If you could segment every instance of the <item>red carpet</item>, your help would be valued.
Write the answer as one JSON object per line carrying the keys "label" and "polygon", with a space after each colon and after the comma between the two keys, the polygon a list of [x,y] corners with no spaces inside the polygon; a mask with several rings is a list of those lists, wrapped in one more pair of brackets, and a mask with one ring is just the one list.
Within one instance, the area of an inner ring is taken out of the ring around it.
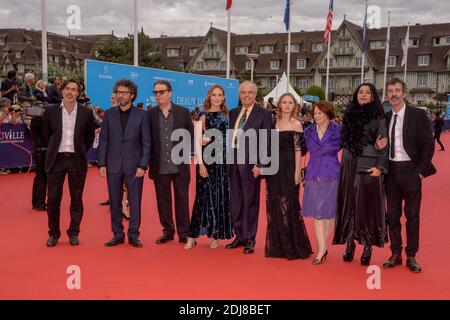
{"label": "red carpet", "polygon": [[[450,165],[450,132],[442,135],[443,142],[449,149],[445,152],[436,152],[434,159],[438,174],[424,181],[421,223],[421,249],[417,257],[423,268],[422,274],[413,274],[404,265],[390,270],[381,270],[381,290],[369,290],[365,284],[369,275],[359,263],[361,248],[357,249],[354,263],[346,263],[342,261],[343,246],[330,246],[328,259],[323,265],[312,266],[312,258],[305,261],[291,261],[264,258],[265,220],[265,206],[262,202],[257,243],[255,254],[250,256],[244,255],[241,250],[225,250],[223,241],[218,249],[210,250],[208,238],[201,238],[197,247],[189,251],[183,249],[182,245],[175,241],[162,245],[157,245],[153,242],[162,233],[157,215],[153,183],[146,178],[145,182],[141,236],[145,248],[139,249],[126,245],[106,249],[102,244],[111,237],[109,214],[106,208],[97,204],[107,198],[106,181],[99,177],[95,169],[90,169],[85,190],[85,213],[81,228],[80,247],[71,247],[64,232],[68,226],[68,191],[66,186],[62,207],[62,227],[63,235],[55,248],[46,248],[47,222],[46,213],[37,213],[31,209],[31,187],[34,174],[27,175],[19,174],[0,176],[0,219],[2,227],[0,234],[0,299],[450,299]],[[71,264],[81,267],[81,290],[68,290],[66,286],[67,275],[66,270]],[[381,266],[390,253],[388,247],[374,250],[372,263]],[[312,225],[308,219],[307,226],[314,248],[315,243]],[[191,182],[190,198],[192,206],[196,184]]]}

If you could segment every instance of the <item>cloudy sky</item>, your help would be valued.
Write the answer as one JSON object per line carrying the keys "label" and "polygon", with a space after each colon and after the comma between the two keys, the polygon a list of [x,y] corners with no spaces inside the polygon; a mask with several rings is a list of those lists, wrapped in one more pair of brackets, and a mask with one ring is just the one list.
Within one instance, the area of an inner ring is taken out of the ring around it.
{"label": "cloudy sky", "polygon": [[[139,29],[142,25],[145,32],[154,37],[163,34],[171,36],[205,35],[211,23],[216,27],[226,30],[225,0],[139,0]],[[68,33],[67,21],[71,15],[67,10],[74,5],[80,8],[80,29],[71,30],[71,34],[94,34],[109,33],[113,30],[116,35],[123,36],[132,31],[132,0],[47,0],[47,11],[48,31],[66,34]],[[284,32],[283,16],[285,0],[234,0],[232,10],[232,31],[239,34],[249,33]],[[450,0],[370,0],[368,5],[375,5],[381,8],[381,26],[387,26],[387,11],[391,10],[392,25],[403,25],[408,22],[421,24],[450,22]],[[40,29],[40,0],[0,0],[0,28],[25,28]],[[292,9],[292,31],[307,30],[323,30],[329,0],[293,0]],[[339,26],[345,13],[348,20],[362,25],[365,0],[335,0],[334,27]]]}

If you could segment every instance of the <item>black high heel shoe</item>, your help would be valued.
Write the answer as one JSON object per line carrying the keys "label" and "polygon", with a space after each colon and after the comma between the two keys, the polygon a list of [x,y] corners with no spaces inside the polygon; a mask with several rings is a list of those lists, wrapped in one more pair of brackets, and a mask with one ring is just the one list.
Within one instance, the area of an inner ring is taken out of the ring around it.
{"label": "black high heel shoe", "polygon": [[313,261],[312,263],[313,265],[317,265],[323,263],[326,259],[328,252],[327,250],[322,256],[320,259],[316,257]]}
{"label": "black high heel shoe", "polygon": [[348,241],[347,245],[346,250],[343,256],[343,260],[347,262],[352,262],[353,260],[356,247],[355,243],[353,241],[349,243]]}
{"label": "black high heel shoe", "polygon": [[364,249],[363,253],[361,257],[361,265],[370,265],[370,263],[372,252],[372,247],[370,246],[365,246]]}

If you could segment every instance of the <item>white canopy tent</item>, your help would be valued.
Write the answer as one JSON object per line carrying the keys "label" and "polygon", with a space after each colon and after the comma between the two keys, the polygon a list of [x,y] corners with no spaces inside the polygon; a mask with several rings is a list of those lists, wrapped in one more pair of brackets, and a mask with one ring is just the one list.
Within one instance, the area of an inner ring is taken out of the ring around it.
{"label": "white canopy tent", "polygon": [[[276,104],[278,100],[278,99],[282,94],[286,92],[287,84],[288,80],[287,79],[286,73],[283,73],[282,77],[281,78],[275,87],[269,94],[264,97],[264,105],[267,105],[267,102],[269,98],[273,97],[274,101],[274,104]],[[312,104],[308,102],[298,95],[291,85],[289,83],[289,92],[292,93],[300,105],[301,106],[305,103],[309,106]]]}

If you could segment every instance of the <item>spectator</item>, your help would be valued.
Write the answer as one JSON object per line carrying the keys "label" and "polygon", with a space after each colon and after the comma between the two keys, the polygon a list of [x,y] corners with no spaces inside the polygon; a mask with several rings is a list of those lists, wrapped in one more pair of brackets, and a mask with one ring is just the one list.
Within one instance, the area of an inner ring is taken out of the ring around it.
{"label": "spectator", "polygon": [[62,82],[62,80],[60,76],[56,77],[54,84],[49,87],[47,91],[49,100],[49,103],[60,104],[62,101],[62,95],[60,89]]}
{"label": "spectator", "polygon": [[11,100],[7,98],[0,98],[0,125],[3,124],[7,124],[11,122],[12,118],[12,116],[10,112],[11,104]]}
{"label": "spectator", "polygon": [[33,95],[35,96],[38,101],[45,102],[49,102],[50,100],[45,89],[45,82],[42,80],[38,80],[35,87]]}
{"label": "spectator", "polygon": [[25,82],[20,91],[18,95],[18,99],[20,103],[24,102],[28,102],[31,103],[33,102],[37,99],[34,95],[34,91],[33,86],[35,78],[33,73],[26,73],[24,77]]}
{"label": "spectator", "polygon": [[18,85],[17,84],[17,75],[15,71],[9,71],[7,75],[7,77],[1,84],[1,93],[3,98],[7,98],[9,99],[11,103],[16,101],[17,95],[17,94],[20,90]]}

